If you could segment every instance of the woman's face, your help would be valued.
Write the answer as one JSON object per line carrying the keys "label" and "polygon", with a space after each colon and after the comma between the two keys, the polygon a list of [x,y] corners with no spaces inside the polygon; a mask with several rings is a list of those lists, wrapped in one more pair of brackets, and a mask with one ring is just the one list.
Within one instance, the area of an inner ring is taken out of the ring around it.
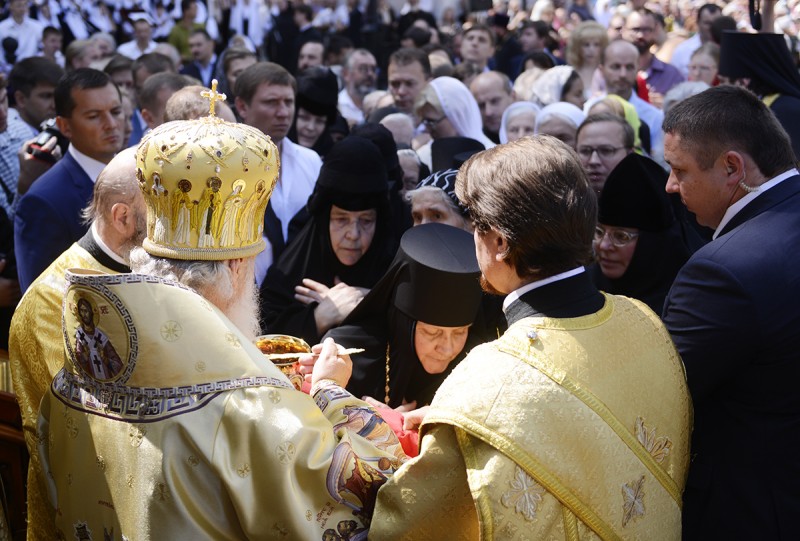
{"label": "woman's face", "polygon": [[447,196],[443,193],[437,193],[431,190],[425,190],[420,192],[413,194],[411,202],[411,213],[414,226],[430,223],[441,223],[464,229],[466,222],[463,217],[452,209],[442,198]]}
{"label": "woman's face", "polygon": [[539,125],[539,134],[546,135],[550,135],[560,140],[575,150],[577,128],[573,126],[570,122],[560,116],[552,115]]}
{"label": "woman's face", "polygon": [[[595,235],[595,239],[593,243],[595,254],[603,275],[610,279],[616,279],[620,278],[625,274],[634,254],[637,244],[638,238],[635,237],[623,246],[616,246],[612,240],[615,236],[615,232],[621,231],[629,233],[634,235],[638,235],[638,229],[632,228],[612,227],[599,225]],[[598,242],[599,230],[604,230],[605,233]]]}
{"label": "woman's face", "polygon": [[443,113],[441,114],[433,107],[427,104],[418,110],[418,114],[427,131],[433,139],[448,137],[457,137],[459,135],[447,117]]}
{"label": "woman's face", "polygon": [[582,110],[586,100],[584,94],[584,85],[582,79],[579,77],[574,79],[570,87],[562,96],[562,101],[575,105]]}
{"label": "woman's face", "polygon": [[688,66],[688,81],[698,81],[713,85],[717,74],[718,68],[716,63],[711,56],[704,54],[697,54],[692,57]]}
{"label": "woman's face", "polygon": [[326,125],[326,117],[312,114],[303,108],[299,108],[297,114],[296,127],[298,142],[301,145],[308,148],[312,148],[325,129]]}
{"label": "woman's face", "polygon": [[358,211],[348,211],[332,205],[330,213],[329,231],[332,249],[340,263],[346,266],[351,266],[356,264],[368,250],[375,235],[377,216],[377,211],[373,209]]}
{"label": "woman's face", "polygon": [[599,64],[601,54],[601,49],[602,47],[600,39],[593,37],[586,37],[581,44],[581,55],[583,64],[591,66]]}
{"label": "woman's face", "polygon": [[506,135],[509,143],[524,137],[533,135],[535,128],[536,114],[534,111],[528,110],[517,114],[507,121],[506,128]]}
{"label": "woman's face", "polygon": [[419,181],[420,163],[414,156],[400,155],[399,154],[398,159],[403,172],[403,192],[415,189],[416,185]]}
{"label": "woman's face", "polygon": [[469,329],[469,325],[460,327],[444,327],[432,325],[419,321],[415,325],[414,341],[416,353],[425,371],[430,374],[441,374],[455,358],[465,347]]}

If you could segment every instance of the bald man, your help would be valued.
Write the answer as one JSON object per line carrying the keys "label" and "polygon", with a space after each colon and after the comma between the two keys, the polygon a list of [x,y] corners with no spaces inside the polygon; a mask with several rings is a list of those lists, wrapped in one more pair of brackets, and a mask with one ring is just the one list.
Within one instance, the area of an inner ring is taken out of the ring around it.
{"label": "bald man", "polygon": [[610,43],[604,51],[600,67],[606,82],[606,86],[609,94],[615,94],[625,99],[633,105],[637,112],[639,117],[649,128],[650,144],[646,149],[654,159],[660,162],[663,158],[663,135],[661,129],[664,114],[660,110],[638,97],[634,89],[636,85],[636,78],[639,67],[639,52],[633,44],[622,40],[618,40]]}
{"label": "bald man", "polygon": [[[202,97],[201,93],[208,90],[206,88],[198,85],[191,85],[183,88],[177,91],[167,100],[164,113],[164,122],[179,120],[191,120],[209,116],[209,100]],[[217,117],[229,122],[237,122],[234,114],[231,108],[223,101],[217,101],[215,104],[215,113]]]}
{"label": "bald man", "polygon": [[93,199],[82,214],[92,224],[85,235],[57,258],[32,284],[19,303],[11,324],[9,351],[13,384],[22,412],[24,434],[30,457],[28,476],[28,540],[48,540],[57,537],[51,529],[54,523],[44,484],[40,480],[40,465],[36,429],[40,401],[55,375],[63,366],[63,340],[61,324],[61,310],[66,284],[64,271],[71,268],[93,269],[105,273],[130,273],[127,261],[128,254],[133,247],[141,244],[146,232],[146,209],[136,177],[135,147],[118,153],[102,171],[94,186]]}
{"label": "bald man", "polygon": [[475,77],[469,87],[479,106],[482,118],[484,134],[496,143],[500,143],[499,134],[503,113],[516,99],[510,79],[503,73],[495,71],[488,71]]}

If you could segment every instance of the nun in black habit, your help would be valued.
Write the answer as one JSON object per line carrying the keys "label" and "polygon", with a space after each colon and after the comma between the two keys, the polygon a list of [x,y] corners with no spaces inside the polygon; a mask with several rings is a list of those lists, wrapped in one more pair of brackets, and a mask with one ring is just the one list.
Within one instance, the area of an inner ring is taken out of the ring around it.
{"label": "nun in black habit", "polygon": [[314,190],[307,205],[309,220],[268,272],[260,290],[262,328],[269,333],[290,334],[315,345],[328,329],[340,323],[386,271],[395,252],[398,241],[391,235],[387,175],[379,149],[371,142],[361,137],[349,136],[333,146],[326,157]]}
{"label": "nun in black habit", "polygon": [[409,229],[403,236],[397,255],[389,270],[339,328],[332,329],[326,334],[342,346],[364,348],[365,352],[351,355],[353,371],[347,390],[359,397],[367,396],[375,398],[393,408],[406,404],[421,407],[430,403],[437,388],[471,347],[495,337],[478,335],[471,326],[477,315],[482,296],[479,282],[480,270],[476,258],[473,237],[463,230],[439,223],[431,223]]}
{"label": "nun in black habit", "polygon": [[665,189],[668,174],[651,159],[632,153],[622,160],[609,175],[599,198],[598,224],[594,238],[593,246],[597,263],[592,269],[593,282],[600,290],[637,299],[645,303],[657,314],[661,314],[666,296],[677,273],[692,253],[685,243],[680,222],[676,217]]}
{"label": "nun in black habit", "polygon": [[752,34],[733,31],[726,31],[722,33],[720,48],[719,75],[734,81],[738,80],[746,83],[747,88],[759,96],[766,105],[770,108],[790,137],[796,159],[800,159],[800,75],[782,34],[764,33]]}

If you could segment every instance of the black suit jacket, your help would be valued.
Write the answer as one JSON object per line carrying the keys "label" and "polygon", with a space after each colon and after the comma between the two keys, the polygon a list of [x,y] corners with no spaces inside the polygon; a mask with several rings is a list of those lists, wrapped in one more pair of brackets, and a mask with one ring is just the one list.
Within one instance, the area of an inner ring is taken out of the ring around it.
{"label": "black suit jacket", "polygon": [[184,64],[180,71],[181,74],[191,76],[201,81],[205,87],[210,87],[212,79],[214,79],[217,71],[217,65],[219,58],[218,57],[212,62],[210,74],[207,80],[203,80],[199,66],[194,61]]}
{"label": "black suit jacket", "polygon": [[64,250],[84,235],[88,228],[81,218],[81,211],[92,199],[94,183],[68,151],[61,160],[34,182],[30,189],[21,199],[15,216],[14,229],[15,249],[20,285],[23,292]]}
{"label": "black suit jacket", "polygon": [[717,238],[694,254],[678,275],[665,304],[664,319],[685,364],[695,410],[695,424],[692,442],[692,458],[684,501],[684,539],[797,539],[796,520],[800,513],[800,395],[796,382],[800,381],[800,271],[800,176],[794,176],[757,197],[738,213]]}

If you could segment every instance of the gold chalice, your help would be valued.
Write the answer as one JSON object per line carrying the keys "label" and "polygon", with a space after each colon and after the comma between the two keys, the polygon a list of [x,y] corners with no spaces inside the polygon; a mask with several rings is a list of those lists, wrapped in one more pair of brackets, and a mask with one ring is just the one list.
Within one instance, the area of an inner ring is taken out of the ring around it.
{"label": "gold chalice", "polygon": [[303,340],[299,338],[287,335],[273,334],[258,336],[255,341],[255,344],[267,359],[271,360],[288,378],[296,389],[301,390],[304,379],[303,375],[298,373],[296,364],[301,353],[311,353],[311,347]]}

